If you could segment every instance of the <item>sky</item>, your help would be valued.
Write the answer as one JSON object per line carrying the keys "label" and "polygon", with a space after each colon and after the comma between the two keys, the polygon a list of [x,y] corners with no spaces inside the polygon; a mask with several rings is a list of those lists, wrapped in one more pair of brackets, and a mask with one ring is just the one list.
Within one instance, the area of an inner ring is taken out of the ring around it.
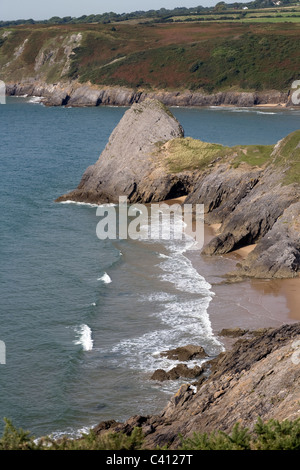
{"label": "sky", "polygon": [[[112,11],[118,13],[130,12],[138,10],[142,10],[146,11],[152,9],[183,7],[208,6],[215,5],[220,0],[125,0],[112,0],[108,1],[94,0],[52,0],[45,2],[38,0],[6,0],[0,0],[0,20],[7,21],[5,20],[27,19],[31,18],[35,20],[49,19],[53,16],[57,16],[62,17],[67,16],[78,17],[82,15],[97,14]],[[229,3],[233,0],[227,1]]]}

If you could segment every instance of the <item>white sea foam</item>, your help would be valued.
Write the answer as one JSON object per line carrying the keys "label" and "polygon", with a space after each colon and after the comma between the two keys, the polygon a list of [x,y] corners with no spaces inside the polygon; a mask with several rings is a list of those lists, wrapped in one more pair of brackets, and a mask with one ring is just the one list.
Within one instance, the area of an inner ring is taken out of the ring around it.
{"label": "white sea foam", "polygon": [[[188,344],[200,344],[211,357],[223,350],[223,345],[214,337],[208,312],[208,308],[214,294],[209,283],[198,272],[184,253],[190,249],[195,243],[194,238],[186,236],[183,240],[164,240],[163,242],[168,254],[157,253],[159,261],[158,267],[161,271],[159,278],[164,282],[168,282],[169,286],[162,285],[162,291],[156,292],[146,295],[141,295],[141,302],[153,302],[153,314],[159,321],[161,327],[153,331],[146,332],[140,336],[122,340],[109,351],[113,353],[112,361],[118,364],[123,363],[127,367],[150,372],[160,368],[167,369],[179,363],[161,356],[159,352]],[[158,233],[158,227],[150,227],[153,233]],[[203,359],[194,362],[199,364],[203,363]],[[148,241],[153,244],[153,239]]]}
{"label": "white sea foam", "polygon": [[[116,364],[120,365],[120,361],[124,366],[139,370],[152,372],[159,368],[168,370],[178,364],[180,361],[168,359],[159,353],[179,346],[183,346],[189,343],[203,344],[209,354],[214,355],[221,351],[222,347],[209,330],[208,318],[197,316],[192,318],[187,314],[183,317],[179,316],[183,311],[182,309],[178,310],[179,305],[175,303],[173,311],[173,318],[171,314],[168,320],[173,323],[167,323],[167,328],[153,331],[144,334],[139,337],[124,340],[117,344],[111,351],[116,354]],[[201,365],[206,359],[193,360],[191,366],[196,364]],[[164,319],[167,320],[167,314]],[[195,310],[192,314],[196,314]]]}
{"label": "white sea foam", "polygon": [[173,256],[160,263],[160,268],[165,272],[159,277],[164,281],[170,282],[179,290],[186,292],[200,294],[211,297],[214,294],[211,290],[211,286],[197,271],[193,266],[191,261],[180,252],[178,253],[173,253]]}
{"label": "white sea foam", "polygon": [[112,282],[112,281],[109,275],[105,272],[102,276],[97,279],[99,281],[101,281],[105,283],[106,284],[108,284]]}
{"label": "white sea foam", "polygon": [[36,104],[40,104],[42,102],[43,98],[44,97],[32,96],[28,101],[29,103]]}
{"label": "white sea foam", "polygon": [[83,324],[75,328],[75,331],[77,335],[77,339],[74,342],[74,344],[79,345],[81,345],[83,350],[85,351],[89,351],[93,349],[93,345],[92,332],[91,328],[87,325]]}
{"label": "white sea foam", "polygon": [[[158,368],[168,369],[179,363],[161,356],[160,352],[182,345],[191,344],[198,344],[204,347],[209,355],[214,355],[223,350],[223,346],[214,336],[208,312],[208,308],[214,294],[209,283],[195,270],[189,260],[183,255],[174,253],[173,257],[161,263],[161,268],[164,272],[161,277],[168,276],[168,281],[172,283],[179,293],[157,292],[141,297],[142,302],[154,302],[159,305],[159,309],[155,308],[153,314],[160,320],[162,328],[148,332],[140,336],[121,341],[112,349],[112,353],[117,353],[118,361],[122,358],[127,367],[142,370],[153,371]],[[203,359],[194,362],[198,364],[203,363]]]}
{"label": "white sea foam", "polygon": [[[96,425],[96,423],[94,426],[88,427],[84,427],[77,429],[71,427],[67,428],[63,431],[58,430],[52,433],[51,433],[50,437],[54,440],[58,440],[63,438],[66,437],[69,439],[77,439],[90,432]],[[35,442],[38,443],[38,439],[36,439]]]}
{"label": "white sea foam", "polygon": [[159,253],[158,256],[160,258],[169,258],[169,256],[165,254],[161,253]]}
{"label": "white sea foam", "polygon": [[[192,237],[187,236],[182,240],[166,240],[162,241],[167,254],[156,252],[159,263],[157,267],[160,271],[158,278],[162,281],[161,290],[139,297],[142,303],[151,303],[146,308],[156,320],[156,328],[139,336],[123,339],[108,350],[100,349],[104,354],[109,352],[110,360],[114,366],[120,366],[150,373],[159,368],[168,370],[179,362],[160,355],[161,352],[188,344],[197,344],[202,346],[210,357],[223,351],[223,346],[214,335],[208,312],[209,305],[214,295],[210,285],[205,279],[194,267],[192,263],[184,254],[196,243]],[[163,389],[169,393],[172,387],[178,387],[178,382],[173,384],[167,384]],[[206,359],[192,360],[191,367],[195,364],[201,365]],[[158,227],[151,227],[152,233],[158,233]],[[154,240],[148,240],[149,243],[154,243]]]}
{"label": "white sea foam", "polygon": [[258,111],[255,113],[259,114],[274,115],[278,114],[277,113],[273,112],[262,111]]}
{"label": "white sea foam", "polygon": [[274,115],[279,114],[276,112],[262,109],[258,110],[259,109],[251,107],[243,108],[236,108],[226,107],[228,108],[223,108],[230,112],[237,113],[250,113],[259,114]]}
{"label": "white sea foam", "polygon": [[65,200],[67,201],[61,201],[60,204],[72,204],[80,206],[97,207],[105,207],[114,206],[116,205],[112,203],[106,204],[98,204],[82,202],[70,200]]}
{"label": "white sea foam", "polygon": [[140,301],[143,302],[146,300],[146,301],[155,302],[171,302],[176,301],[177,298],[176,295],[173,295],[166,292],[155,292],[145,296],[141,296]]}

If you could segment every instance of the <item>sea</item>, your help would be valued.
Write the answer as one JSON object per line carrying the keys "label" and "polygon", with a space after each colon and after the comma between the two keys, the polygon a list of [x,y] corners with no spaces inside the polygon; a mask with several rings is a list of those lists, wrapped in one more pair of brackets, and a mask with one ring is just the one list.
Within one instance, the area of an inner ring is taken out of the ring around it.
{"label": "sea", "polygon": [[[224,344],[212,329],[210,305],[215,294],[212,280],[194,266],[190,240],[100,240],[95,231],[99,220],[96,206],[70,202],[57,204],[54,199],[77,186],[85,169],[97,160],[111,133],[127,109],[123,107],[44,107],[36,97],[8,97],[6,104],[0,106],[0,200],[1,214],[0,262],[1,268],[0,340],[5,346],[5,358],[0,365],[0,431],[4,425],[4,418],[10,419],[14,426],[29,430],[33,436],[77,436],[104,420],[113,419],[123,421],[133,415],[158,413],[179,386],[178,380],[158,383],[150,379],[157,368],[169,369],[177,363],[161,356],[160,352],[188,344],[199,344],[205,349],[209,359],[224,350]],[[186,136],[231,146],[238,144],[274,144],[289,133],[300,128],[300,110],[292,109],[211,107],[207,108],[170,108],[183,126]]]}

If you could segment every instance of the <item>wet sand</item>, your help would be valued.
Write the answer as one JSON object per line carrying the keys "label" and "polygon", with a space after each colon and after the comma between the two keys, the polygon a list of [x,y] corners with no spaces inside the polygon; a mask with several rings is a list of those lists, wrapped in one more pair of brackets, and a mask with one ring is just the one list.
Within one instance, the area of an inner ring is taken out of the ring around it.
{"label": "wet sand", "polygon": [[[240,282],[232,282],[226,278],[226,273],[234,270],[237,263],[246,257],[257,246],[253,244],[242,248],[227,255],[209,257],[202,255],[200,250],[196,250],[186,253],[199,273],[211,284],[214,295],[209,307],[209,312],[212,328],[216,336],[224,328],[238,327],[248,329],[256,329],[268,327],[277,327],[283,324],[300,321],[300,277],[289,279],[246,279]],[[220,224],[209,225],[205,224],[204,229],[204,245],[217,234],[220,228]],[[164,201],[167,203],[184,203],[185,197]]]}
{"label": "wet sand", "polygon": [[[192,257],[194,265],[212,285],[212,289],[215,294],[209,306],[209,311],[212,327],[216,334],[223,328],[229,328],[236,327],[254,329],[279,326],[286,323],[292,323],[300,321],[300,277],[289,279],[246,279],[241,282],[229,282],[225,276],[226,272],[234,270],[236,264],[256,247],[251,245],[226,255],[213,257],[204,256],[198,253]],[[205,225],[205,244],[209,241],[220,227]]]}

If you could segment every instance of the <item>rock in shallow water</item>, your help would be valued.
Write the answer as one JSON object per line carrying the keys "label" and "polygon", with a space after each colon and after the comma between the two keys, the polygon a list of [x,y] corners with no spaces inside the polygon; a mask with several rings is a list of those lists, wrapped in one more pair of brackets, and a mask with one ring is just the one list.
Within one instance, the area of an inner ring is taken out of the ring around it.
{"label": "rock in shallow water", "polygon": [[188,344],[190,345],[183,346],[167,351],[162,351],[161,356],[167,357],[167,358],[172,360],[187,361],[198,358],[203,358],[207,356],[206,352],[205,351],[201,346],[194,345]]}
{"label": "rock in shallow water", "polygon": [[155,380],[161,382],[167,380],[175,380],[181,377],[188,378],[194,378],[198,377],[203,373],[204,369],[199,366],[197,366],[190,368],[185,364],[179,364],[168,371],[161,369],[156,370],[151,377],[151,380]]}

